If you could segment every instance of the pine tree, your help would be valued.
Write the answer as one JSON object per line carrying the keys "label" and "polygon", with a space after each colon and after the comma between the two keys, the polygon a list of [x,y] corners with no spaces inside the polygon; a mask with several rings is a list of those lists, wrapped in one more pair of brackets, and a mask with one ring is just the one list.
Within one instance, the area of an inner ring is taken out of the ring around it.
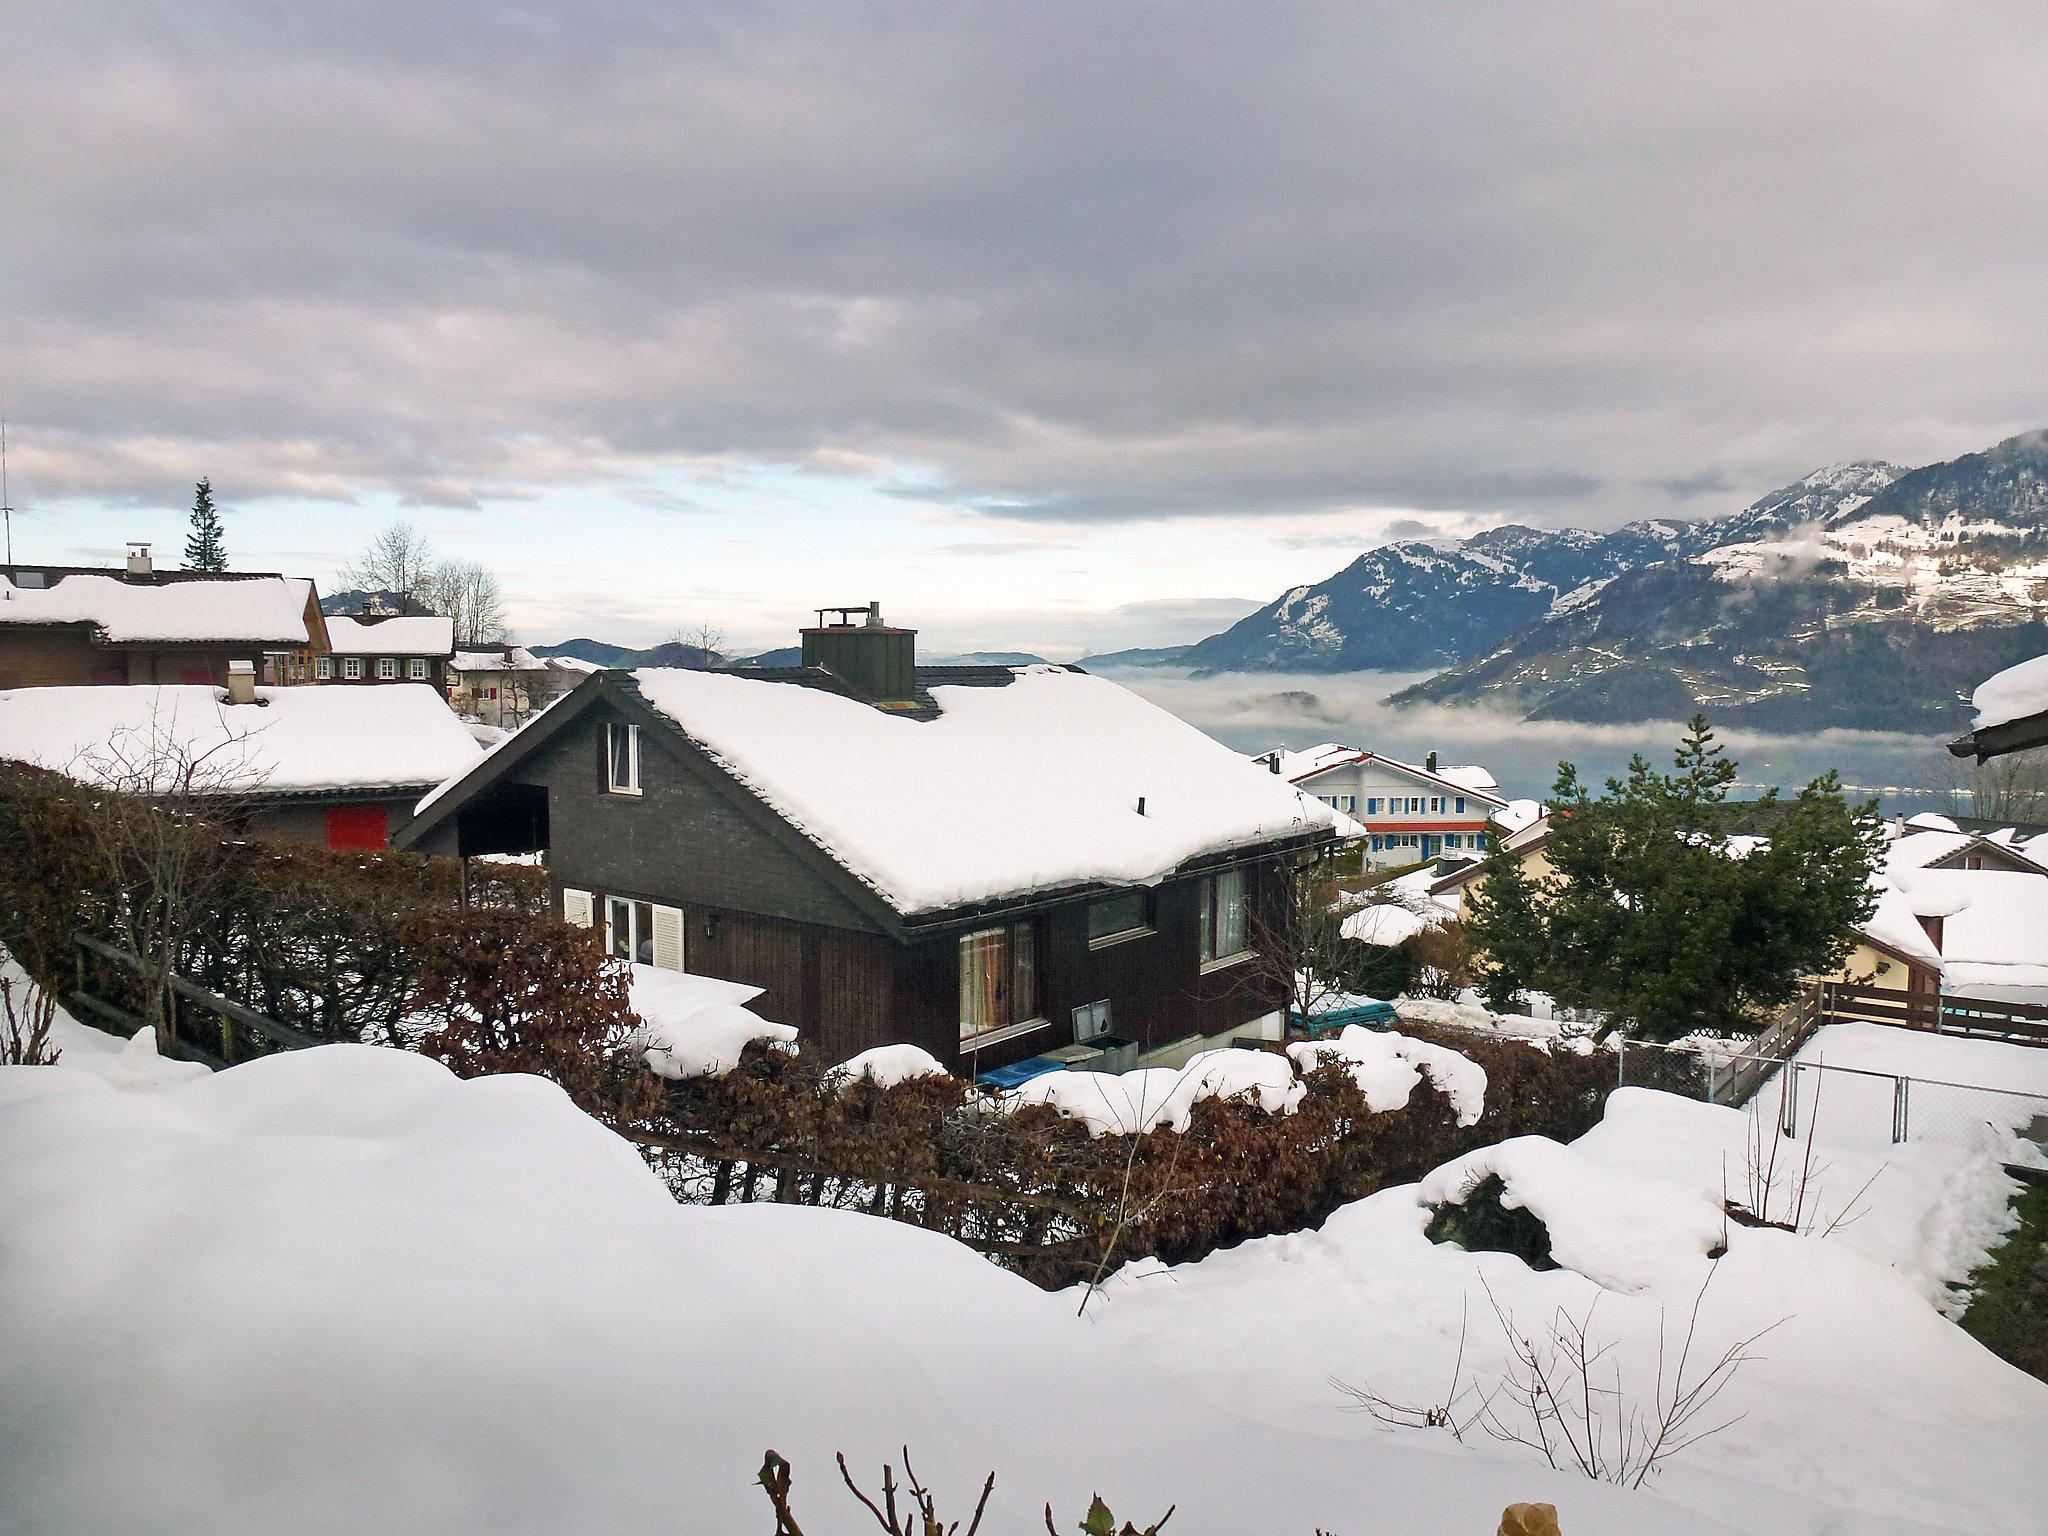
{"label": "pine tree", "polygon": [[224,526],[214,506],[209,478],[202,478],[196,485],[195,499],[190,519],[192,528],[185,545],[185,569],[197,571],[218,572],[227,570],[227,557],[224,541]]}
{"label": "pine tree", "polygon": [[1658,773],[1639,756],[1595,798],[1564,764],[1554,790],[1547,856],[1553,873],[1537,882],[1508,871],[1502,857],[1467,907],[1466,935],[1487,957],[1481,968],[1490,997],[1537,986],[1568,1006],[1593,1008],[1642,1037],[1670,1039],[1701,1029],[1750,1032],[1795,994],[1803,978],[1837,967],[1874,902],[1868,883],[1882,843],[1874,803],[1851,807],[1832,772],[1810,783],[1787,805],[1769,791],[1757,807],[1770,835],[1767,846],[1731,842],[1726,796],[1738,773],[1702,717],[1694,717],[1679,747],[1672,774]]}

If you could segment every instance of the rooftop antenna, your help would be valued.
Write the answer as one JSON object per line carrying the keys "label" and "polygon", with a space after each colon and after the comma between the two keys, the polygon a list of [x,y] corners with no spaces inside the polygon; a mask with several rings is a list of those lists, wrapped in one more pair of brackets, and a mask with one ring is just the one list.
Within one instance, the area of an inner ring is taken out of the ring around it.
{"label": "rooftop antenna", "polygon": [[13,509],[8,494],[6,460],[6,445],[4,404],[0,404],[0,520],[4,520],[5,538],[5,563],[11,567],[13,563],[12,556],[11,523]]}

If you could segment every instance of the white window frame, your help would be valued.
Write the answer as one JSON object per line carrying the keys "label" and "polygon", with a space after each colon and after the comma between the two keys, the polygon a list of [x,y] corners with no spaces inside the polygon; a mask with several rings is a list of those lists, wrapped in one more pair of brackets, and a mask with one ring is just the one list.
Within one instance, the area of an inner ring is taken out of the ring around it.
{"label": "white window frame", "polygon": [[329,655],[323,654],[315,657],[314,666],[316,679],[320,681],[327,681],[333,678],[333,658]]}
{"label": "white window frame", "polygon": [[376,677],[378,681],[397,681],[399,674],[397,657],[379,657],[376,661]]}
{"label": "white window frame", "polygon": [[[636,723],[614,720],[606,723],[606,789],[608,793],[638,797],[642,794],[642,775],[641,727]],[[618,739],[614,732],[621,728],[626,732],[627,751],[624,780],[622,784],[618,756]]]}
{"label": "white window frame", "polygon": [[408,659],[407,666],[408,679],[414,681],[427,681],[429,677],[429,669],[427,657],[414,657]]}
{"label": "white window frame", "polygon": [[353,656],[343,658],[343,679],[349,681],[358,681],[363,679],[363,661],[361,657]]}
{"label": "white window frame", "polygon": [[[657,945],[655,903],[631,896],[612,894],[605,897],[603,937],[606,956],[627,959],[631,964],[650,964],[654,957]],[[621,957],[615,954],[618,931],[617,916],[619,909],[625,909],[626,955]],[[644,941],[649,955],[649,961],[640,961],[639,956]],[[647,908],[646,929],[642,930],[641,911]]]}

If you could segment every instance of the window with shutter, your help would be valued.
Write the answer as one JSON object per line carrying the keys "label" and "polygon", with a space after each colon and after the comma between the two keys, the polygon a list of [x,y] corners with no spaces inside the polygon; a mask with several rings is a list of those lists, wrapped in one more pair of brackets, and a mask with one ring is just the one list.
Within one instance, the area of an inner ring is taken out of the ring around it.
{"label": "window with shutter", "polygon": [[685,969],[684,946],[684,916],[681,910],[674,907],[657,905],[653,909],[653,963],[656,967],[679,972]]}
{"label": "window with shutter", "polygon": [[594,909],[592,892],[565,888],[563,892],[564,920],[570,924],[587,928],[594,925]]}

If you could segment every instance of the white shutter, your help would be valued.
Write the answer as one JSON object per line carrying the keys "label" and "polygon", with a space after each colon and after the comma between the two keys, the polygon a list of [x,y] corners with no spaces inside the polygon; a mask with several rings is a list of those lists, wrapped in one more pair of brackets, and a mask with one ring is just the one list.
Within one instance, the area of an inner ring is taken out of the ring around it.
{"label": "white shutter", "polygon": [[658,968],[680,972],[684,970],[684,915],[679,908],[657,905],[653,909],[653,964]]}
{"label": "white shutter", "polygon": [[588,928],[594,925],[594,910],[592,892],[565,888],[563,892],[564,919],[567,923]]}

